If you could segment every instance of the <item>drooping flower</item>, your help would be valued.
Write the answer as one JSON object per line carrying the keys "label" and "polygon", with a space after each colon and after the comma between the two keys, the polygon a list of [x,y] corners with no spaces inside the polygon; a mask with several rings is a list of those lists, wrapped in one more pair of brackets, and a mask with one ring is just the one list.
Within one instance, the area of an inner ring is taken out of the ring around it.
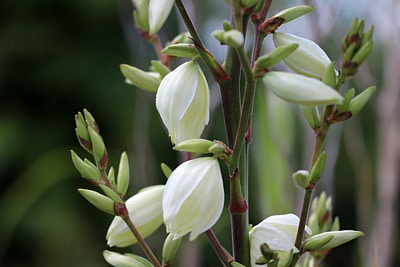
{"label": "drooping flower", "polygon": [[[265,219],[261,222],[252,228],[249,233],[250,243],[250,248],[251,266],[260,266],[255,264],[255,261],[261,257],[262,255],[260,250],[260,246],[265,243],[272,249],[278,252],[282,252],[287,253],[292,250],[294,254],[300,251],[294,245],[299,222],[299,218],[293,214],[286,214],[284,215],[277,215],[271,216]],[[311,231],[306,225],[306,233],[311,235]]]}
{"label": "drooping flower", "polygon": [[287,65],[294,71],[298,73],[320,79],[322,77],[325,70],[331,63],[331,61],[323,49],[319,47],[316,43],[308,39],[299,37],[291,34],[280,32],[275,32],[273,37],[275,45],[278,47],[284,45],[296,43],[300,46],[287,57],[284,60]]}
{"label": "drooping flower", "polygon": [[[162,197],[165,185],[156,185],[154,186],[146,187],[130,198],[125,203],[129,213],[129,217],[144,239],[151,234],[162,225]],[[115,217],[110,226],[106,235],[107,242],[109,246],[125,247],[138,242],[121,217]]]}
{"label": "drooping flower", "polygon": [[263,77],[263,81],[267,88],[272,90],[275,94],[286,101],[302,105],[312,105],[314,106],[319,105],[338,104],[343,101],[343,97],[335,90],[319,80],[301,75],[299,74],[275,71],[270,71]]}
{"label": "drooping flower", "polygon": [[164,124],[167,127],[172,143],[177,144],[185,140],[199,138],[209,120],[209,88],[206,79],[199,66],[192,60],[181,65],[174,70],[167,74],[161,82],[156,95],[156,106]]}
{"label": "drooping flower", "polygon": [[205,157],[187,161],[178,166],[172,173],[167,181],[162,201],[164,221],[168,232],[172,233],[174,239],[179,238],[190,232],[190,240],[194,240],[197,236],[212,227],[220,217],[224,203],[224,192],[221,172],[219,164],[217,159],[210,157]]}

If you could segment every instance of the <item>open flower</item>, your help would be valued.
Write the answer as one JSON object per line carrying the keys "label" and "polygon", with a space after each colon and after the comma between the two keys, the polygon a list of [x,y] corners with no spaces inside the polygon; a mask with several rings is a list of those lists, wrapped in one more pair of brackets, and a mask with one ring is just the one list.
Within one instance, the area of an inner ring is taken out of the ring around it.
{"label": "open flower", "polygon": [[167,127],[172,143],[177,144],[185,140],[199,138],[209,120],[209,90],[207,82],[199,66],[192,60],[181,65],[174,70],[167,74],[161,82],[158,89],[156,97],[156,106],[164,124]]}
{"label": "open flower", "polygon": [[273,37],[275,45],[278,47],[284,45],[296,43],[300,46],[287,57],[284,60],[287,65],[294,71],[298,73],[316,78],[321,78],[325,70],[331,63],[331,61],[325,52],[317,44],[312,41],[308,39],[302,38],[291,34],[279,32],[275,32]]}
{"label": "open flower", "polygon": [[190,240],[194,240],[197,236],[212,227],[220,217],[224,203],[224,192],[221,172],[219,164],[217,159],[210,157],[205,157],[187,161],[178,166],[171,174],[166,184],[162,202],[164,220],[168,232],[172,233],[174,239],[179,238],[190,232]]}
{"label": "open flower", "polygon": [[[294,254],[300,251],[294,246],[294,244],[299,222],[299,218],[293,214],[286,214],[284,215],[277,215],[271,216],[265,219],[257,225],[252,228],[249,233],[250,242],[250,246],[251,266],[260,266],[255,264],[255,261],[261,257],[262,255],[260,250],[260,246],[265,243],[272,249],[281,252],[287,253],[292,250]],[[306,228],[306,233],[311,235],[311,231],[307,225]]]}
{"label": "open flower", "polygon": [[[162,197],[165,185],[156,185],[154,186],[146,187],[130,198],[125,203],[129,213],[129,216],[135,226],[144,239],[151,234],[162,225]],[[110,226],[106,235],[107,242],[109,246],[125,247],[138,242],[124,221],[119,217],[115,217]]]}

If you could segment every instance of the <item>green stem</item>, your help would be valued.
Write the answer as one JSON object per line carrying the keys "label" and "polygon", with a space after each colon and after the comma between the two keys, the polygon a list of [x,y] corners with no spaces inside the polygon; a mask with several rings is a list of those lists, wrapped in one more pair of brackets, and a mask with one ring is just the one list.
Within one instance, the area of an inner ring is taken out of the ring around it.
{"label": "green stem", "polygon": [[161,265],[160,263],[146,242],[136,228],[131,220],[128,215],[126,216],[121,216],[137,240],[142,249],[146,255],[148,257],[155,267],[161,267]]}

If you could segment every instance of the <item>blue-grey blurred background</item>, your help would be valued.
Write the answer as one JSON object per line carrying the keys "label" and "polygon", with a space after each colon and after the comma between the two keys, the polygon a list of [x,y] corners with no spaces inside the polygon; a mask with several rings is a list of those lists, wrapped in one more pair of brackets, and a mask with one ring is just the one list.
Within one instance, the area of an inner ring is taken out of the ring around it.
{"label": "blue-grey blurred background", "polygon": [[[99,1],[2,0],[0,6],[0,266],[14,267],[31,266],[57,266],[62,267],[107,266],[100,253],[106,248],[105,234],[112,217],[95,209],[77,193],[76,188],[94,188],[81,178],[71,163],[69,150],[73,149],[84,158],[88,156],[77,144],[74,131],[74,115],[85,107],[95,116],[110,154],[110,165],[117,166],[121,151],[128,151],[131,167],[130,195],[138,191],[141,187],[165,182],[159,167],[162,161],[174,168],[180,160],[179,155],[172,151],[168,137],[155,110],[154,95],[125,84],[118,65],[124,62],[147,70],[150,60],[157,58],[150,44],[144,43],[132,23],[132,5],[129,0]],[[354,16],[365,19],[366,28],[375,25],[375,47],[370,57],[349,86],[356,88],[357,93],[372,85],[377,85],[377,93],[360,115],[340,125],[333,127],[326,146],[329,164],[316,192],[325,191],[333,197],[334,215],[340,216],[342,229],[358,229],[365,233],[365,237],[334,250],[328,257],[324,266],[374,266],[389,267],[400,261],[398,224],[399,220],[398,206],[400,149],[400,114],[399,110],[400,72],[400,2],[396,0],[371,1],[367,0],[288,1],[277,1],[272,4],[271,14],[292,5],[307,4],[317,7],[315,12],[281,28],[281,30],[309,38],[319,43],[333,60],[338,60],[340,43]],[[302,192],[294,187],[290,178],[293,171],[307,168],[313,141],[312,133],[305,125],[295,106],[284,103],[261,88],[257,91],[253,135],[250,193],[250,219],[253,224],[272,214],[293,212],[298,214]],[[223,0],[191,1],[184,1],[206,44],[222,63],[225,50],[209,35],[213,30],[220,29],[222,21],[229,18],[229,8]],[[208,246],[206,238],[201,237],[196,241],[181,247],[180,258],[174,266],[214,266],[218,261]],[[225,141],[218,88],[210,81],[213,99],[212,118],[204,137]],[[177,12],[173,11],[160,35],[164,43],[184,29]],[[225,210],[220,221],[214,228],[222,243],[229,248],[229,215]],[[159,245],[166,232],[163,228],[148,241],[157,247],[156,253],[160,253]],[[269,38],[265,45],[265,52],[272,48]]]}

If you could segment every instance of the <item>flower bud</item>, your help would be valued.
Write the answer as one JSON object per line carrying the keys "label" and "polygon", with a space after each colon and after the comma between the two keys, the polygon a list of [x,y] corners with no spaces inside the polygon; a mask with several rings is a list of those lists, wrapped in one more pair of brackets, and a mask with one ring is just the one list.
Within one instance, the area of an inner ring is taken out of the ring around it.
{"label": "flower bud", "polygon": [[155,93],[161,81],[161,77],[160,77],[159,73],[153,72],[146,72],[139,69],[135,67],[124,64],[120,64],[120,69],[122,73],[129,83],[141,89],[146,91]]}
{"label": "flower bud", "polygon": [[210,157],[205,157],[187,161],[178,166],[172,173],[167,181],[163,198],[162,204],[164,216],[164,222],[167,228],[167,232],[171,233],[174,239],[179,238],[190,232],[190,241],[194,240],[200,234],[211,228],[220,217],[224,204],[224,191],[220,167],[217,159]]}
{"label": "flower bud", "polygon": [[315,183],[319,180],[323,172],[326,160],[326,153],[325,151],[321,153],[318,158],[314,165],[312,167],[309,178],[310,180],[310,182]]}
{"label": "flower bud", "polygon": [[168,165],[164,163],[161,163],[161,168],[163,173],[167,179],[168,179],[172,172],[172,171]]}
{"label": "flower bud", "polygon": [[209,148],[215,143],[211,141],[204,139],[188,139],[174,146],[173,149],[179,151],[183,151],[187,152],[204,154],[205,153],[209,153]]}
{"label": "flower bud", "polygon": [[298,74],[274,71],[271,71],[266,74],[263,79],[264,84],[278,96],[287,101],[303,105],[320,105],[337,104],[342,102],[343,97],[336,91],[322,82],[316,79],[303,76]]}
{"label": "flower bud", "polygon": [[93,149],[93,156],[100,171],[105,170],[107,166],[108,162],[108,157],[106,148],[103,140],[99,133],[94,130],[90,125],[88,129]]}
{"label": "flower bud", "polygon": [[356,89],[352,88],[351,89],[347,91],[344,95],[343,103],[342,104],[337,106],[337,113],[340,114],[349,111],[349,105],[354,96],[355,92],[355,90]]}
{"label": "flower bud", "polygon": [[349,109],[352,115],[353,116],[357,115],[361,110],[368,102],[376,90],[376,88],[375,86],[371,86],[352,99],[349,104]]}
{"label": "flower bud", "polygon": [[115,215],[114,208],[114,201],[108,197],[101,194],[95,191],[86,189],[78,189],[78,192],[87,200],[93,205],[100,210],[104,212],[108,213],[112,215]]}
{"label": "flower bud", "polygon": [[[145,238],[151,234],[162,225],[162,207],[161,202],[164,189],[164,185],[158,185],[156,186],[151,186],[143,189],[126,201],[125,204],[128,210],[130,218],[143,238]],[[115,217],[109,228],[106,236],[107,242],[109,246],[125,247],[138,242],[123,220],[119,217]]]}
{"label": "flower bud", "polygon": [[284,45],[293,43],[297,43],[299,46],[294,52],[284,59],[285,63],[294,71],[300,74],[320,79],[323,75],[325,70],[331,63],[331,61],[324,51],[315,43],[313,41],[290,34],[279,32],[275,32],[273,37],[275,45],[278,47]]}
{"label": "flower bud", "polygon": [[175,239],[173,238],[173,234],[168,234],[168,235],[164,242],[162,253],[162,257],[164,262],[167,263],[171,262],[175,256],[180,246],[182,238]]}
{"label": "flower bud", "polygon": [[199,138],[209,120],[209,90],[207,82],[199,66],[193,61],[189,61],[176,68],[164,77],[159,86],[156,97],[156,106],[162,120],[169,132],[172,143],[178,144],[185,140]]}
{"label": "flower bud", "polygon": [[198,54],[197,50],[193,44],[181,43],[177,44],[168,45],[166,48],[165,47],[162,51],[163,54],[171,56],[180,57],[192,58],[198,55]]}
{"label": "flower bud", "polygon": [[148,9],[149,17],[149,33],[152,35],[156,33],[157,33],[164,23],[169,15],[175,2],[174,0],[165,0],[161,1],[153,0],[149,0],[149,11]]}
{"label": "flower bud", "polygon": [[[273,250],[289,253],[293,250],[293,253],[298,253],[299,251],[294,244],[297,232],[299,222],[299,218],[293,214],[287,214],[283,215],[277,215],[271,216],[265,219],[260,223],[252,228],[249,233],[250,249],[250,255],[252,264],[251,267],[256,267],[255,261],[263,256],[260,250],[260,246],[265,243]],[[305,229],[307,234],[311,234],[310,230],[307,225]]]}
{"label": "flower bud", "polygon": [[246,8],[249,8],[255,5],[260,1],[258,0],[240,0],[241,5]]}
{"label": "flower bud", "polygon": [[134,8],[133,14],[135,26],[138,29],[143,32],[149,32],[149,16],[148,12],[149,4],[149,0],[132,0],[132,1]]}
{"label": "flower bud", "polygon": [[[151,70],[153,70],[160,74],[160,75],[162,78],[166,76],[170,71],[168,67],[162,63],[161,64],[160,60],[151,60]],[[159,85],[158,83],[157,87],[158,89],[158,85]]]}
{"label": "flower bud", "polygon": [[119,194],[124,195],[125,195],[129,185],[129,165],[128,158],[126,152],[123,152],[121,155],[119,166],[119,168],[117,178],[117,190]]}
{"label": "flower bud", "polygon": [[71,152],[71,156],[73,163],[75,167],[79,172],[83,178],[94,180],[101,180],[102,178],[101,174],[97,167],[93,164],[86,162],[79,157],[72,149]]}
{"label": "flower bud", "polygon": [[300,6],[295,6],[281,11],[278,13],[274,15],[274,17],[278,17],[283,19],[285,24],[286,23],[289,22],[310,12],[314,10],[315,8],[311,6],[303,5],[298,5]]}
{"label": "flower bud", "polygon": [[300,188],[306,188],[309,184],[309,172],[305,170],[299,170],[294,173],[293,172],[292,178],[295,185]]}
{"label": "flower bud", "polygon": [[300,110],[303,116],[312,129],[317,129],[320,125],[320,118],[318,108],[317,106],[300,105]]}
{"label": "flower bud", "polygon": [[304,248],[308,250],[320,250],[331,249],[339,246],[352,240],[364,235],[361,231],[347,230],[343,230],[341,231],[332,231],[326,232],[312,236],[306,239],[304,243]]}
{"label": "flower bud", "polygon": [[103,255],[104,259],[110,264],[115,267],[152,267],[153,265],[146,259],[137,255],[132,254],[128,253],[122,254],[110,251],[104,250]]}
{"label": "flower bud", "polygon": [[243,34],[239,31],[235,29],[231,29],[233,30],[224,31],[218,30],[213,32],[213,35],[220,43],[225,44],[229,46],[234,48],[238,48],[243,45],[244,41],[244,39]]}
{"label": "flower bud", "polygon": [[283,45],[276,48],[269,53],[259,57],[255,62],[255,72],[259,71],[263,69],[266,69],[278,63],[289,55],[295,50],[298,48],[298,44],[294,43],[291,44]]}

